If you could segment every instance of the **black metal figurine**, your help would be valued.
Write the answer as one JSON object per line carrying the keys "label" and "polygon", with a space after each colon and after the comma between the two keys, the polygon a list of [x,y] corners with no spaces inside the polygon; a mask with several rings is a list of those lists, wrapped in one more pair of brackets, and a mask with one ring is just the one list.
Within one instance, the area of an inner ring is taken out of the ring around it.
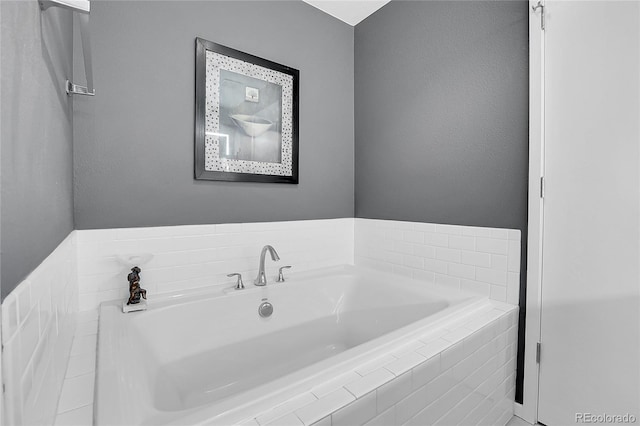
{"label": "black metal figurine", "polygon": [[136,266],[131,269],[132,272],[128,274],[127,278],[129,282],[129,291],[130,295],[128,300],[127,305],[140,303],[140,296],[146,300],[146,290],[140,287],[140,278],[139,274],[142,270]]}

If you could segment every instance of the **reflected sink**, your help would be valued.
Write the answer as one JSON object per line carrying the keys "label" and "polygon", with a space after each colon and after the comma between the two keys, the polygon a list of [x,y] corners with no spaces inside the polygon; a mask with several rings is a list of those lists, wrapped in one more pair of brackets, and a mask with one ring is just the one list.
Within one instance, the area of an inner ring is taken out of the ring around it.
{"label": "reflected sink", "polygon": [[274,123],[270,121],[256,116],[247,115],[243,114],[235,114],[230,116],[236,124],[238,126],[249,136],[253,137],[257,137],[269,130]]}

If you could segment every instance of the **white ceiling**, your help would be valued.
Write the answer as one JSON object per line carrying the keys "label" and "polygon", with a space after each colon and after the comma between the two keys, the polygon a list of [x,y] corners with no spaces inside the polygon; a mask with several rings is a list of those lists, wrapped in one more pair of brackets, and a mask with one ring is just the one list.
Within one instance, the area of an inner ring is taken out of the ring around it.
{"label": "white ceiling", "polygon": [[345,22],[354,26],[376,11],[391,0],[302,0],[307,3]]}

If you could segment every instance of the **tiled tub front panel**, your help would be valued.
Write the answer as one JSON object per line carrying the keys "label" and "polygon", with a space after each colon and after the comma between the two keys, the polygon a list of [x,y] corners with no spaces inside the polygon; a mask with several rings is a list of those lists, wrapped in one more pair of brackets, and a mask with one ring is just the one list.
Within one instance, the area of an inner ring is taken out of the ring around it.
{"label": "tiled tub front panel", "polygon": [[146,253],[153,254],[153,258],[148,264],[142,265],[141,285],[152,295],[215,285],[230,286],[234,284],[234,279],[226,277],[228,273],[241,272],[246,286],[252,284],[257,272],[261,248],[266,244],[272,244],[282,259],[275,263],[267,256],[267,277],[270,282],[277,276],[277,267],[293,264],[294,272],[341,264],[353,264],[353,218],[340,219],[257,223],[182,226],[147,228],[135,228],[77,231],[78,237],[79,288],[80,310],[96,309],[101,302],[126,298],[128,290],[127,275],[129,270],[118,261],[117,256]]}
{"label": "tiled tub front panel", "polygon": [[518,305],[520,268],[521,236],[518,230],[382,220],[364,219],[356,218],[355,223],[355,251],[354,255],[356,264],[409,276],[416,279],[435,282],[489,297],[494,300]]}
{"label": "tiled tub front panel", "polygon": [[391,426],[396,425],[479,425],[496,426],[506,424],[512,416],[515,387],[517,318],[517,307],[494,303],[495,308],[476,312],[463,319],[411,341],[370,363],[361,366],[354,371],[335,378],[272,409],[246,420],[243,425],[259,426],[272,425],[338,426],[371,425]]}
{"label": "tiled tub front panel", "polygon": [[3,375],[5,387],[6,421],[11,425],[52,424],[55,415],[58,398],[65,374],[74,331],[74,323],[73,315],[77,310],[77,295],[75,243],[75,234],[71,233],[35,270],[6,297],[2,304]]}

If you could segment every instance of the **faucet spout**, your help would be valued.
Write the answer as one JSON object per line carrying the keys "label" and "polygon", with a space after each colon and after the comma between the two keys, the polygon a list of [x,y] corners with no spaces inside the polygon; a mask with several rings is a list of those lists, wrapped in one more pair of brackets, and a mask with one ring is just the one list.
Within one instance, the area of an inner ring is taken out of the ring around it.
{"label": "faucet spout", "polygon": [[267,282],[265,272],[265,256],[268,250],[273,261],[277,261],[280,260],[279,256],[275,249],[270,245],[265,245],[261,251],[259,269],[258,274],[254,282],[255,286],[265,286]]}

